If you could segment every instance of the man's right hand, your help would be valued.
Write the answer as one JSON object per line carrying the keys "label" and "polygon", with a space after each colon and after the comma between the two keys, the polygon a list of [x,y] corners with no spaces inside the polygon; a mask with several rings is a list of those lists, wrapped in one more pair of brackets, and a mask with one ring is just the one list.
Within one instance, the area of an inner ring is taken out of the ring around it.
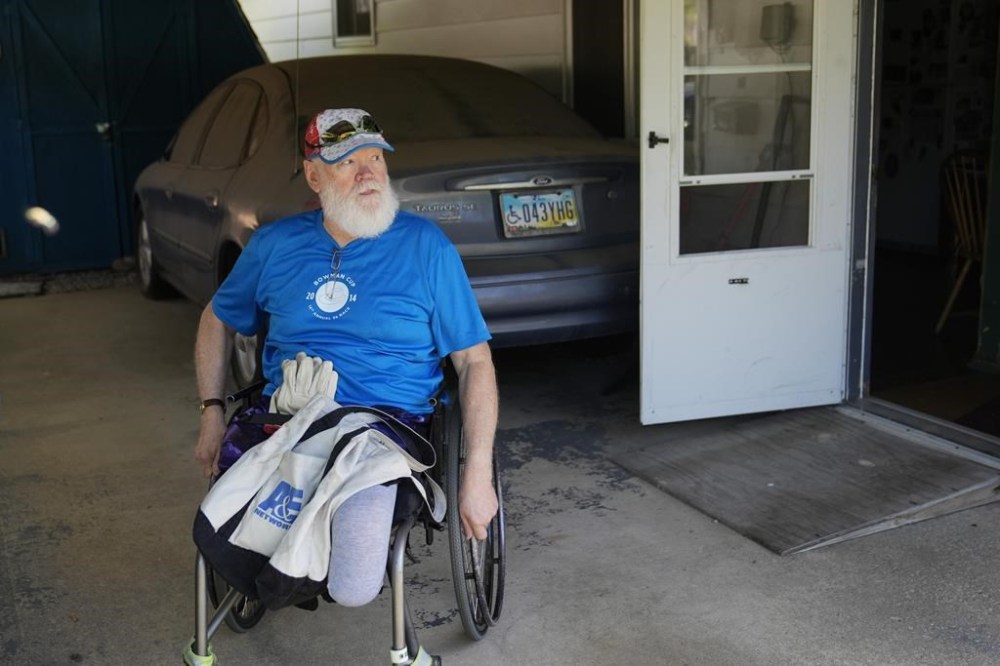
{"label": "man's right hand", "polygon": [[211,407],[202,414],[198,441],[195,448],[194,457],[202,466],[204,477],[210,478],[219,474],[218,464],[225,430],[224,414],[222,409],[215,407]]}

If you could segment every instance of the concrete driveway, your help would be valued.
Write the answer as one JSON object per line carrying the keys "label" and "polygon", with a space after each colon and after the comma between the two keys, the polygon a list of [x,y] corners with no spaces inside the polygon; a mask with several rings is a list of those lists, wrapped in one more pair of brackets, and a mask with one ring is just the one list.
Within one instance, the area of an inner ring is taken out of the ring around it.
{"label": "concrete driveway", "polygon": [[[466,640],[455,612],[445,537],[415,550],[421,562],[408,568],[410,600],[423,644],[450,664],[677,664],[698,665],[853,664],[1000,664],[1000,598],[996,568],[1000,507],[996,504],[783,559],[626,473],[606,458],[608,451],[670,441],[681,429],[638,426],[636,375],[627,371],[634,354],[622,339],[521,350],[500,350],[496,355],[502,395],[501,446],[507,495],[509,581],[502,623],[477,644]],[[193,513],[206,487],[190,456],[198,423],[191,351],[198,310],[186,301],[149,302],[132,286],[0,300],[0,664],[176,664],[193,630]],[[390,633],[388,592],[366,608],[346,609],[324,603],[315,613],[293,608],[269,615],[249,634],[238,635],[222,627],[212,644],[224,664],[387,664]]]}

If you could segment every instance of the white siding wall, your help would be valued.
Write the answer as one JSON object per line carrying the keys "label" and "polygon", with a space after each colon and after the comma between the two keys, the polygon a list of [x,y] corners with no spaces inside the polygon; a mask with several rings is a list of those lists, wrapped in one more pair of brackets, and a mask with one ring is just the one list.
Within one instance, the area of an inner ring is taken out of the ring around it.
{"label": "white siding wall", "polygon": [[460,57],[484,62],[516,71],[532,79],[557,96],[563,97],[566,77],[565,0],[399,0],[375,0],[376,43],[372,46],[335,48],[333,42],[333,8],[336,0],[238,0],[271,62],[324,55],[362,53],[408,53]]}

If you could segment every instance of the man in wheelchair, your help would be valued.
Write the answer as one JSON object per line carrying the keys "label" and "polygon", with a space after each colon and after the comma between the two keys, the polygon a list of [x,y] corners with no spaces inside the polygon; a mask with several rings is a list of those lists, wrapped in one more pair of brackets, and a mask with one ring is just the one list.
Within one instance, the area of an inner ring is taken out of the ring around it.
{"label": "man in wheelchair", "polygon": [[[222,401],[234,330],[251,337],[267,324],[261,367],[266,384],[261,399],[246,411],[292,413],[319,391],[343,405],[379,407],[419,430],[434,408],[434,399],[443,381],[442,360],[447,357],[457,373],[466,455],[457,508],[465,536],[483,539],[498,507],[492,480],[492,450],[497,420],[498,400],[488,332],[456,249],[433,222],[400,210],[387,173],[385,152],[393,150],[370,115],[359,109],[328,109],[317,114],[306,127],[303,169],[307,184],[319,197],[323,208],[281,219],[256,231],[232,270],[201,315],[195,347],[196,376],[202,411],[195,457],[207,477],[217,476],[232,460],[222,452],[242,451],[268,435],[238,413],[227,428]],[[365,605],[379,593],[383,581],[398,486],[377,484],[348,498],[333,516],[329,591],[334,600],[345,606]]]}

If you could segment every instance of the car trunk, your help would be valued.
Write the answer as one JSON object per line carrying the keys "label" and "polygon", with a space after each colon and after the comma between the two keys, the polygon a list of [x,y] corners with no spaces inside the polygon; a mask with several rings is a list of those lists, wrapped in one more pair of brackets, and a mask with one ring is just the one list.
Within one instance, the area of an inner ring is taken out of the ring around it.
{"label": "car trunk", "polygon": [[[514,255],[525,256],[523,261],[553,270],[586,270],[586,266],[601,264],[601,256],[591,250],[633,246],[638,238],[637,158],[635,148],[623,142],[585,139],[508,138],[402,143],[388,159],[402,208],[437,221],[458,247],[471,274],[497,274],[505,272],[502,258]],[[525,205],[546,206],[554,212],[561,203],[575,208],[574,218],[563,224],[536,219],[537,224],[505,225],[500,208]],[[635,267],[634,249],[631,264]]]}

